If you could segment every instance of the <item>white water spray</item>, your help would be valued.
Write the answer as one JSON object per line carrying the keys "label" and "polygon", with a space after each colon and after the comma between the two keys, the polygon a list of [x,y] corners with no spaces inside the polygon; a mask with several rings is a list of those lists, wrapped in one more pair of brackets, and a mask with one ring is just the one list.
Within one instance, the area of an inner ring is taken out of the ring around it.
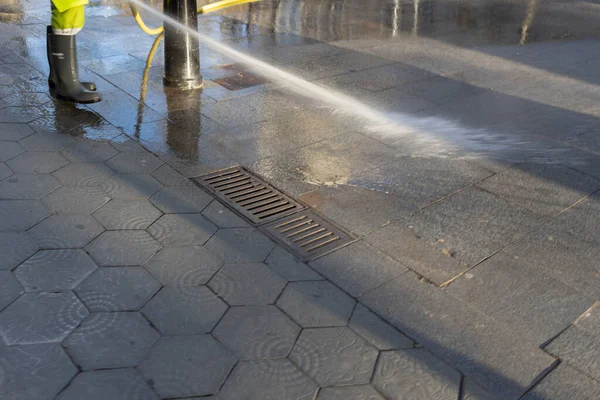
{"label": "white water spray", "polygon": [[501,151],[518,149],[531,148],[531,141],[515,138],[510,135],[491,134],[484,130],[467,128],[445,119],[433,117],[417,118],[404,114],[389,114],[381,112],[343,93],[315,84],[263,61],[227,46],[184,25],[172,18],[138,0],[130,0],[135,4],[166,22],[195,37],[204,45],[214,51],[243,64],[255,72],[304,97],[316,100],[350,117],[358,117],[364,120],[367,130],[386,140],[398,140],[412,156],[444,156],[458,152],[470,151],[476,154],[494,155]]}

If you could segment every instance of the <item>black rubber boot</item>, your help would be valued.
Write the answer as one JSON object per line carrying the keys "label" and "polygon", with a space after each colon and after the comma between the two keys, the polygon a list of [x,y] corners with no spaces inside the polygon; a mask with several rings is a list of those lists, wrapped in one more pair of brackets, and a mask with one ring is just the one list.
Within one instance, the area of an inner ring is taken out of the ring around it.
{"label": "black rubber boot", "polygon": [[[51,61],[52,60],[51,55],[51,42],[54,35],[53,30],[51,26],[47,26],[47,54],[49,66],[50,71],[48,81],[50,91],[54,91],[57,86],[57,79],[55,69]],[[93,82],[81,82],[82,85],[88,90],[92,91],[96,91],[96,84]]]}
{"label": "black rubber boot", "polygon": [[48,56],[50,68],[49,83],[51,94],[58,98],[78,103],[93,103],[101,100],[101,96],[95,92],[95,84],[89,82],[85,83],[79,82],[76,52],[76,43],[74,35],[57,35],[53,34],[51,28],[47,30],[48,40]]}

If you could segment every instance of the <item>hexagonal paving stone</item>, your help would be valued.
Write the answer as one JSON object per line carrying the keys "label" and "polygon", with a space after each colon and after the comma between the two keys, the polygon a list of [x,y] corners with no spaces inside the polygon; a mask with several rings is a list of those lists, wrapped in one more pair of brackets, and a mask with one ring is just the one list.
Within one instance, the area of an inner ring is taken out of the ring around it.
{"label": "hexagonal paving stone", "polygon": [[0,110],[0,122],[9,123],[26,123],[31,122],[43,116],[42,111],[37,108],[33,107],[8,107]]}
{"label": "hexagonal paving stone", "polygon": [[159,398],[148,385],[140,374],[135,369],[129,368],[122,368],[124,369],[89,371],[78,374],[68,387],[58,396],[56,400],[124,400],[159,400]]}
{"label": "hexagonal paving stone", "polygon": [[0,334],[6,344],[33,344],[55,342],[60,342],[72,332],[89,313],[85,307],[71,291],[56,293],[26,293],[0,313]]}
{"label": "hexagonal paving stone", "polygon": [[195,287],[164,288],[148,302],[142,310],[144,314],[163,335],[196,334],[210,332],[221,318],[227,309],[227,305],[205,286]]}
{"label": "hexagonal paving stone", "polygon": [[322,386],[343,385],[355,385],[369,383],[378,354],[377,350],[348,328],[344,327],[335,327],[331,328],[317,328],[305,329],[301,334],[290,355],[291,360]]}
{"label": "hexagonal paving stone", "polygon": [[130,230],[128,231],[113,231],[105,232],[88,245],[86,249],[97,262],[102,266],[133,266],[142,265],[148,261],[161,247],[160,243],[155,240],[145,231]]}
{"label": "hexagonal paving stone", "polygon": [[205,248],[198,246],[189,246],[185,247],[168,247],[164,248],[145,266],[148,271],[165,286],[197,286],[206,284],[211,277],[215,274],[222,264],[222,261]]}
{"label": "hexagonal paving stone", "polygon": [[247,306],[230,308],[213,332],[214,336],[227,347],[240,359],[247,359],[281,358],[287,356],[295,342],[301,328],[274,306],[268,305],[266,306]]}
{"label": "hexagonal paving stone", "polygon": [[218,256],[222,258],[226,263],[260,262],[264,261],[275,246],[273,242],[256,229],[250,228],[233,228],[231,229],[221,229],[207,242],[206,247]]}
{"label": "hexagonal paving stone", "polygon": [[32,152],[57,152],[66,147],[75,143],[75,139],[73,137],[59,133],[50,131],[42,131],[32,135],[31,135],[19,141],[19,144],[26,150]]}
{"label": "hexagonal paving stone", "polygon": [[29,235],[24,232],[0,232],[0,254],[3,254],[0,258],[0,270],[12,270],[32,255],[38,250],[38,247]]}
{"label": "hexagonal paving stone", "polygon": [[104,229],[92,216],[86,215],[52,215],[28,231],[31,236],[41,248],[46,249],[75,248],[79,248],[83,247],[96,237],[102,233]]}
{"label": "hexagonal paving stone", "polygon": [[244,361],[238,363],[218,395],[224,400],[236,400],[240,399],[249,400],[278,399],[285,400],[309,400],[314,398],[317,390],[317,385],[299,369],[286,359],[276,360]]}
{"label": "hexagonal paving stone", "polygon": [[163,162],[152,154],[148,152],[145,153],[139,152],[133,153],[122,153],[117,155],[106,162],[111,168],[120,173],[127,173],[125,174],[134,173],[138,174],[145,173],[150,173],[155,170],[163,164]]}
{"label": "hexagonal paving stone", "polygon": [[26,124],[18,124],[2,123],[0,126],[0,141],[17,141],[31,135],[35,133],[33,129]]}
{"label": "hexagonal paving stone", "polygon": [[298,260],[290,253],[281,247],[277,246],[268,257],[265,262],[270,268],[289,281],[325,280],[324,278],[304,263]]}
{"label": "hexagonal paving stone", "polygon": [[113,146],[118,150],[125,153],[138,152],[146,153],[148,151],[142,147],[139,143],[135,141],[130,138],[126,134],[122,134],[115,137],[111,138],[110,143]]}
{"label": "hexagonal paving stone", "polygon": [[64,185],[71,186],[97,186],[115,174],[116,173],[103,163],[72,163],[55,171],[52,175]]}
{"label": "hexagonal paving stone", "polygon": [[324,388],[320,390],[317,400],[350,400],[348,399],[357,400],[386,400],[374,388],[368,385],[360,385],[358,386],[334,387]]}
{"label": "hexagonal paving stone", "polygon": [[209,286],[226,301],[231,305],[252,305],[269,304],[274,303],[277,298],[285,286],[286,281],[270,269],[264,264],[255,263],[251,264],[225,264],[209,282]]}
{"label": "hexagonal paving stone", "polygon": [[10,106],[17,107],[26,107],[37,106],[45,104],[51,101],[51,99],[48,93],[38,93],[34,92],[30,93],[23,93],[19,92],[2,98],[3,102]]}
{"label": "hexagonal paving stone", "polygon": [[227,208],[217,200],[213,200],[202,212],[202,214],[220,228],[246,228],[251,226],[246,221],[232,211]]}
{"label": "hexagonal paving stone", "polygon": [[148,232],[161,242],[164,246],[183,246],[202,245],[206,243],[213,234],[217,231],[218,228],[200,214],[166,214],[148,228]]}
{"label": "hexagonal paving stone", "polygon": [[42,291],[57,291],[73,289],[78,284],[97,268],[96,264],[93,261],[83,250],[75,249],[62,249],[60,250],[43,250],[38,252],[18,267],[15,271],[15,276],[21,283],[27,292]]}
{"label": "hexagonal paving stone", "polygon": [[4,271],[0,271],[0,311],[2,310],[15,300],[24,292],[23,288],[10,271],[6,270]]}
{"label": "hexagonal paving stone", "polygon": [[63,186],[42,199],[43,203],[53,212],[61,214],[90,214],[97,209],[110,200],[110,199],[102,190],[97,187],[83,187]]}
{"label": "hexagonal paving stone", "polygon": [[91,140],[79,140],[74,144],[62,150],[61,149],[61,154],[66,157],[70,161],[76,163],[101,163],[118,154],[120,152],[107,142]]}
{"label": "hexagonal paving stone", "polygon": [[5,163],[0,162],[0,180],[2,180],[14,174],[6,165]]}
{"label": "hexagonal paving stone", "polygon": [[15,174],[0,182],[0,199],[28,200],[29,199],[39,199],[43,197],[61,186],[61,184],[49,174]]}
{"label": "hexagonal paving stone", "polygon": [[147,380],[152,382],[153,389],[163,398],[173,398],[210,395],[217,392],[236,362],[235,357],[209,335],[198,335],[194,336],[162,337],[157,345],[152,349],[146,359],[139,364],[138,369]]}
{"label": "hexagonal paving stone", "polygon": [[127,313],[96,313],[87,318],[63,343],[68,353],[83,370],[96,369],[130,367],[137,365],[147,353],[160,336],[158,332],[152,328],[146,319],[139,313],[125,312]]}
{"label": "hexagonal paving stone", "polygon": [[146,229],[163,214],[146,200],[113,200],[94,212],[93,215],[105,228],[110,230],[133,229]]}
{"label": "hexagonal paving stone", "polygon": [[288,284],[279,300],[277,301],[277,305],[303,327],[336,326],[346,326],[356,301],[329,282],[325,281],[315,281],[313,282],[293,282]]}
{"label": "hexagonal paving stone", "polygon": [[100,186],[105,192],[114,199],[138,199],[143,200],[149,198],[161,189],[164,186],[150,175],[146,174],[118,174],[103,182]]}
{"label": "hexagonal paving stone", "polygon": [[10,169],[17,173],[51,173],[68,164],[70,162],[58,153],[54,152],[27,152],[19,155],[6,162]]}
{"label": "hexagonal paving stone", "polygon": [[33,345],[8,346],[0,345],[0,361],[1,369],[0,392],[5,399],[26,400],[52,400],[69,382],[77,374],[77,369],[72,363],[59,344],[37,344]]}
{"label": "hexagonal paving stone", "polygon": [[44,205],[43,203],[37,200],[0,200],[0,231],[10,231],[27,230],[41,221],[49,215],[48,209]]}
{"label": "hexagonal paving stone", "polygon": [[349,327],[375,347],[380,350],[405,349],[412,348],[415,344],[409,339],[393,327],[384,321],[361,304],[357,304],[349,323]]}
{"label": "hexagonal paving stone", "polygon": [[167,186],[171,186],[194,185],[194,183],[189,179],[182,175],[167,164],[163,164],[161,167],[150,174],[154,177],[164,185]]}
{"label": "hexagonal paving stone", "polygon": [[2,142],[0,148],[0,162],[5,162],[17,156],[25,151],[18,143],[12,142]]}
{"label": "hexagonal paving stone", "polygon": [[373,386],[379,390],[382,394],[391,398],[402,398],[454,400],[458,397],[458,393],[460,381],[460,374],[424,349],[412,349],[410,350],[401,350],[382,353],[373,378]]}
{"label": "hexagonal paving stone", "polygon": [[162,189],[151,197],[150,201],[165,213],[200,213],[214,199],[201,189],[195,186],[171,186]]}
{"label": "hexagonal paving stone", "polygon": [[140,267],[105,267],[96,270],[83,282],[74,290],[79,297],[91,312],[133,311],[137,311],[141,309],[160,288],[160,284],[146,271]]}

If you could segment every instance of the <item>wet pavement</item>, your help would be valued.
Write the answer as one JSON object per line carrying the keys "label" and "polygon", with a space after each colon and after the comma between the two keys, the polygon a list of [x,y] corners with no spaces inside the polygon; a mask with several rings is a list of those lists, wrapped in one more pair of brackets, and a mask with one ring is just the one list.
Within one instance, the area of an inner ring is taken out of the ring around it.
{"label": "wet pavement", "polygon": [[[390,121],[380,125],[333,110],[314,98],[305,98],[202,46],[203,92],[173,93],[162,88],[163,45],[139,31],[125,3],[94,2],[88,9],[86,27],[78,36],[81,72],[105,94],[102,103],[76,107],[48,97],[46,82],[45,26],[50,16],[46,1],[14,1],[0,5],[0,255],[0,390],[11,399],[180,399],[186,398],[239,399],[588,399],[600,399],[599,268],[600,170],[599,124],[600,6],[594,1],[319,1],[263,1],[200,17],[200,32],[325,87],[334,88],[388,114]],[[353,234],[355,242],[305,264],[187,179],[241,164]],[[161,23],[147,16],[148,26]]]}

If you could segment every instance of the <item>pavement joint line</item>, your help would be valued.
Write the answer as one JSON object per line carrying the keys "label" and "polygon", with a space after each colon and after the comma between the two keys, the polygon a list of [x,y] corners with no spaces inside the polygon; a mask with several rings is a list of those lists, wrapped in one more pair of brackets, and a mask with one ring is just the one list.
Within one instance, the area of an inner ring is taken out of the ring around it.
{"label": "pavement joint line", "polygon": [[520,399],[524,398],[527,394],[537,386],[540,382],[560,365],[561,360],[556,357],[555,356],[555,360],[545,370],[541,371],[529,385],[523,393],[519,398]]}
{"label": "pavement joint line", "polygon": [[[518,242],[520,239],[541,228],[558,216],[564,213],[578,205],[597,193],[600,193],[600,189],[597,191],[587,195],[561,211],[554,215],[544,218],[540,224],[526,232],[520,235],[514,240],[508,243],[503,247],[496,251],[492,254],[479,261],[469,268],[463,271],[457,275],[440,285],[440,288],[444,288],[462,276],[467,273],[480,264],[499,253],[508,247]],[[565,285],[570,287],[572,286],[565,283]]]}

